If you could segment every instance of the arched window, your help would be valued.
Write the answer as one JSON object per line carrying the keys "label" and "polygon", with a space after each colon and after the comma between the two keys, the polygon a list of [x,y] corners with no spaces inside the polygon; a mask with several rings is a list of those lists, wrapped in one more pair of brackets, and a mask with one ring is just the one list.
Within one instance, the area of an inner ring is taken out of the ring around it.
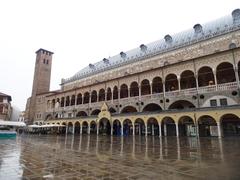
{"label": "arched window", "polygon": [[166,92],[170,91],[174,91],[179,89],[178,84],[178,80],[176,75],[174,74],[170,74],[166,76],[165,83]]}
{"label": "arched window", "polygon": [[145,79],[141,82],[141,95],[146,95],[150,94],[151,90],[150,89],[150,85],[149,80]]}
{"label": "arched window", "polygon": [[75,105],[75,95],[72,95],[71,100],[71,106]]}
{"label": "arched window", "polygon": [[84,95],[84,100],[83,104],[85,104],[89,103],[89,99],[90,95],[89,92],[85,92]]}
{"label": "arched window", "polygon": [[182,72],[180,78],[180,83],[181,89],[185,89],[194,88],[196,87],[196,80],[193,72],[189,70],[185,70],[187,71]]}
{"label": "arched window", "polygon": [[104,89],[100,89],[99,92],[99,103],[101,101],[105,101],[105,90]]}
{"label": "arched window", "polygon": [[108,88],[107,91],[107,100],[111,100],[112,99],[112,95],[111,88]]}
{"label": "arched window", "polygon": [[69,106],[70,104],[70,97],[68,95],[66,98],[66,106]]}
{"label": "arched window", "polygon": [[153,94],[158,93],[164,92],[163,91],[163,86],[162,79],[160,77],[156,77],[153,79],[152,86],[152,92]]}
{"label": "arched window", "polygon": [[113,90],[113,99],[118,99],[118,89],[116,85]]}
{"label": "arched window", "polygon": [[60,102],[61,107],[64,107],[64,103],[65,99],[63,96],[61,99],[61,104]]}
{"label": "arched window", "polygon": [[217,78],[217,83],[220,84],[232,82],[235,82],[236,80],[234,69],[232,64],[227,62],[224,62],[222,63],[217,66],[216,76]]}
{"label": "arched window", "polygon": [[202,87],[211,85],[215,85],[214,75],[212,69],[210,67],[206,66],[202,67],[198,70],[198,81],[199,87]]}
{"label": "arched window", "polygon": [[82,94],[80,92],[77,96],[77,105],[82,104]]}
{"label": "arched window", "polygon": [[91,93],[91,101],[92,103],[97,102],[97,93],[94,89]]}
{"label": "arched window", "polygon": [[138,83],[136,82],[132,82],[130,86],[130,97],[139,96],[139,90]]}
{"label": "arched window", "polygon": [[120,90],[120,98],[127,98],[128,96],[128,86],[126,84],[122,84]]}

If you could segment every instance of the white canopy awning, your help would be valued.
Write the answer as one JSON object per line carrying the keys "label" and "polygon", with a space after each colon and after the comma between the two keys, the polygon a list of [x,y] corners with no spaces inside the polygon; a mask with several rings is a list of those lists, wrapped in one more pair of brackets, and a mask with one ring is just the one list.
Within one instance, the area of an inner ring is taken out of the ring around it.
{"label": "white canopy awning", "polygon": [[28,125],[29,128],[45,128],[58,127],[65,127],[65,125],[54,124],[51,124],[47,125]]}
{"label": "white canopy awning", "polygon": [[23,122],[14,121],[10,121],[0,120],[0,126],[12,126],[23,127],[27,125]]}

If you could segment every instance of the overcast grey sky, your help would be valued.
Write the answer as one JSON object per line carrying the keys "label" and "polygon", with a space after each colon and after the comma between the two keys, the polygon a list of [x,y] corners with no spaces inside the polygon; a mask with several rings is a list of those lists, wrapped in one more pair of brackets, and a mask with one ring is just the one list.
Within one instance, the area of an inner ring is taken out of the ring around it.
{"label": "overcast grey sky", "polygon": [[26,100],[31,94],[35,59],[35,51],[41,48],[54,52],[53,59],[51,83],[51,90],[59,89],[59,84],[62,78],[68,78],[87,65],[101,60],[105,57],[112,56],[122,51],[126,51],[136,47],[143,43],[146,44],[156,40],[161,39],[167,34],[173,34],[191,28],[197,23],[204,23],[229,14],[235,9],[240,7],[240,0],[203,0],[199,1],[187,0],[168,0],[166,1],[154,0],[89,0],[85,1],[81,0],[6,0],[0,2],[0,60],[1,64],[0,79],[0,92],[8,94],[12,96],[12,104],[24,111]]}

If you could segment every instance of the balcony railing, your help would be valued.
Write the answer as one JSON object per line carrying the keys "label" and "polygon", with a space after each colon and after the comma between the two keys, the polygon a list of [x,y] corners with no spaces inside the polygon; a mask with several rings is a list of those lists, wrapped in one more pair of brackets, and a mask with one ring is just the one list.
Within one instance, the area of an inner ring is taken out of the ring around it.
{"label": "balcony railing", "polygon": [[[238,88],[238,83],[236,82],[229,82],[231,83],[226,83],[222,84],[207,86],[203,87],[199,87],[197,92],[197,88],[193,88],[181,90],[171,91],[165,93],[165,97],[191,96],[192,95],[209,93],[217,91],[222,91],[237,90]],[[164,97],[163,93],[156,93],[158,94],[154,94],[144,95],[140,97],[139,96],[123,98],[119,99],[110,100],[106,101],[106,103],[111,104],[117,104],[122,103],[127,101],[130,102],[147,101],[149,100],[160,99]],[[84,109],[88,108],[89,104],[79,104],[81,105],[67,106],[68,107],[49,108],[45,111],[47,112],[51,112],[56,111],[54,112],[61,111],[67,111],[75,109]],[[100,101],[102,102],[95,102],[90,104],[90,107],[93,108],[100,108],[104,102],[105,101]]]}

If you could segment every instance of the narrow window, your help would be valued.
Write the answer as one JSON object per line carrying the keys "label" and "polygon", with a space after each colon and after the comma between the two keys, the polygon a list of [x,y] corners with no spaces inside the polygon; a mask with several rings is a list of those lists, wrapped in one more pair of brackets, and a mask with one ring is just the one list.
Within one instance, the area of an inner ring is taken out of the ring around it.
{"label": "narrow window", "polygon": [[43,62],[45,65],[46,60],[44,58]]}
{"label": "narrow window", "polygon": [[47,59],[46,63],[47,65],[49,61]]}

